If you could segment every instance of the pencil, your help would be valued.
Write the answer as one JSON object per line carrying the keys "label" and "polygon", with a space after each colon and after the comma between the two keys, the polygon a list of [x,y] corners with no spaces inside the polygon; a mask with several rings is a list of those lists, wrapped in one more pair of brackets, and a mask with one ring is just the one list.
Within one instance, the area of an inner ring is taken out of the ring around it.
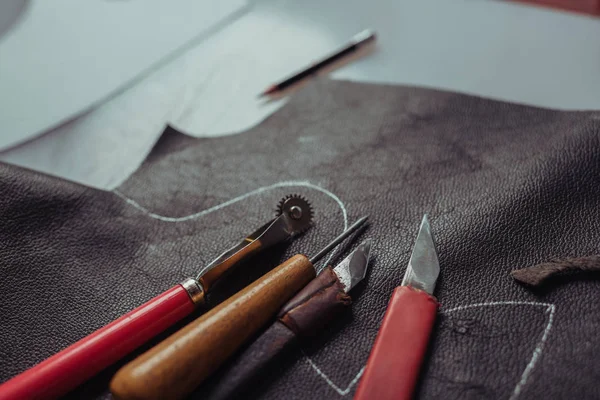
{"label": "pencil", "polygon": [[356,52],[363,47],[376,39],[376,34],[371,30],[365,30],[352,37],[352,38],[346,45],[321,59],[313,63],[309,66],[281,81],[270,86],[258,96],[260,97],[273,95],[282,91],[307,77],[315,74],[330,65]]}

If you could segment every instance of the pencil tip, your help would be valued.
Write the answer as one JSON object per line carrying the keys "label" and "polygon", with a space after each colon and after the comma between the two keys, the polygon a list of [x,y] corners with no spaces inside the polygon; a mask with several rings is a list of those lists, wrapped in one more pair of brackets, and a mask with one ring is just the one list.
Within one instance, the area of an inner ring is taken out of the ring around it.
{"label": "pencil tip", "polygon": [[277,90],[277,86],[275,85],[271,85],[261,93],[260,92],[259,97],[265,97],[270,95],[276,92]]}

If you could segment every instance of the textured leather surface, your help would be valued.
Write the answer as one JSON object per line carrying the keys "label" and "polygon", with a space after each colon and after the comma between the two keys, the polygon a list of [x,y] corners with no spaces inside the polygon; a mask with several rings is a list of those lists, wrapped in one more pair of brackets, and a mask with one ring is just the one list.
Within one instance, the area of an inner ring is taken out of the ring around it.
{"label": "textured leather surface", "polygon": [[[553,258],[597,254],[600,250],[600,113],[551,111],[427,89],[318,81],[302,90],[286,107],[244,135],[196,140],[168,129],[140,169],[114,193],[99,191],[9,166],[0,166],[0,381],[8,379],[189,276],[257,226],[269,219],[278,200],[291,191],[309,197],[315,209],[315,226],[288,246],[278,247],[233,272],[225,285],[217,285],[210,301],[217,302],[295,252],[313,253],[343,229],[346,212],[349,222],[369,213],[371,226],[364,235],[374,239],[368,277],[352,291],[353,307],[274,371],[267,371],[247,398],[332,399],[353,395],[357,376],[366,361],[393,289],[401,282],[423,212],[428,212],[441,263],[441,274],[435,294],[441,305],[419,391],[420,398],[600,398],[598,329],[600,325],[599,281],[588,277],[536,293],[514,282],[509,271]],[[109,398],[105,386],[116,366],[77,390],[72,398]]]}

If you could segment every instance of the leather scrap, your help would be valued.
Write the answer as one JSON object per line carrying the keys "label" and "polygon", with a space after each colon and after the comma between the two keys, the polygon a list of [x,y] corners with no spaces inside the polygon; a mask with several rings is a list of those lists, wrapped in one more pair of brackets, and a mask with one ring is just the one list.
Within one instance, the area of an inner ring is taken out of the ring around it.
{"label": "leather scrap", "polygon": [[543,263],[533,266],[512,271],[511,274],[516,281],[532,286],[539,286],[546,282],[549,278],[554,277],[569,272],[589,272],[600,271],[600,256],[593,255],[591,256],[574,258],[558,259]]}

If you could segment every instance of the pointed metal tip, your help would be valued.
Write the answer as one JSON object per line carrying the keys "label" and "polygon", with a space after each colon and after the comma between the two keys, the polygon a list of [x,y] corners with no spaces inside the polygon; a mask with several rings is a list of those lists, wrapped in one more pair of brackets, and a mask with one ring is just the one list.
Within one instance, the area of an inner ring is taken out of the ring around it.
{"label": "pointed metal tip", "polygon": [[423,217],[409,263],[401,285],[409,285],[418,289],[424,290],[432,295],[440,271],[438,255],[435,248],[435,244],[428,219],[426,213]]}
{"label": "pointed metal tip", "polygon": [[367,239],[360,244],[359,247],[366,256],[368,262],[370,255],[370,251],[372,242],[371,238]]}
{"label": "pointed metal tip", "polygon": [[428,216],[427,214],[424,214],[420,225],[418,235],[421,235],[422,232],[426,232],[430,237],[431,235],[431,227]]}
{"label": "pointed metal tip", "polygon": [[359,246],[357,250],[359,250],[364,256],[364,266],[362,269],[362,273],[358,273],[359,277],[358,281],[360,281],[365,278],[367,272],[370,259],[370,255],[371,247],[372,240],[369,238],[362,242]]}
{"label": "pointed metal tip", "polygon": [[367,273],[370,255],[371,240],[367,239],[360,244],[353,252],[334,268],[334,271],[338,277],[338,278],[344,287],[344,291],[347,293],[361,281],[364,279]]}
{"label": "pointed metal tip", "polygon": [[321,259],[324,255],[330,251],[350,235],[363,225],[368,218],[368,215],[358,220],[353,224],[349,227],[341,234],[331,242],[324,248],[310,259],[310,263],[314,264]]}
{"label": "pointed metal tip", "polygon": [[367,215],[365,216],[364,216],[355,222],[355,225],[361,225],[368,220],[369,216]]}

